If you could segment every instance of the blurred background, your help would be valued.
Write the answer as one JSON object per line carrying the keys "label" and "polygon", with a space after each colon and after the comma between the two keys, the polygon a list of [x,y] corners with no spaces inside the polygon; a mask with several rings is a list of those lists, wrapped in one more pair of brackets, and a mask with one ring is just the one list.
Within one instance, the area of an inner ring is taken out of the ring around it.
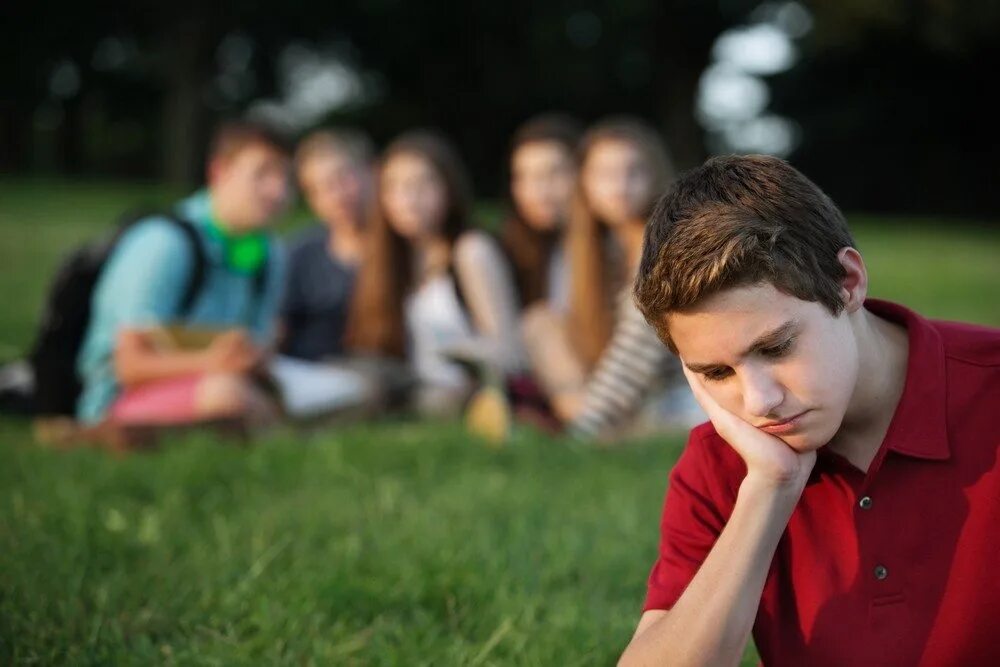
{"label": "blurred background", "polygon": [[[269,119],[296,136],[323,125],[361,126],[382,146],[402,129],[435,126],[453,138],[473,172],[482,224],[496,223],[507,193],[507,148],[513,128],[536,112],[564,111],[587,123],[614,112],[640,115],[661,130],[682,169],[716,153],[761,152],[784,156],[827,191],[846,213],[871,269],[873,293],[901,301],[928,315],[1000,326],[1000,166],[993,90],[1000,61],[1000,3],[969,0],[818,0],[809,3],[738,0],[574,0],[442,3],[395,0],[218,3],[144,2],[7,2],[0,15],[0,362],[22,356],[33,335],[47,283],[64,252],[110,226],[135,203],[169,203],[201,183],[207,138],[216,120],[245,113]],[[378,423],[312,434],[277,433],[247,451],[195,435],[183,446],[120,460],[98,451],[51,452],[34,446],[27,423],[0,416],[0,664],[612,664],[633,632],[657,541],[657,525],[667,474],[682,447],[683,436],[639,442],[616,450],[584,449],[521,431],[499,452],[475,445],[456,423]],[[308,216],[301,204],[285,229]]]}
{"label": "blurred background", "polygon": [[380,142],[411,126],[435,126],[449,132],[463,149],[481,194],[494,197],[502,191],[502,159],[512,128],[541,110],[566,110],[589,122],[612,111],[636,113],[660,125],[680,165],[690,168],[712,152],[768,152],[788,157],[849,210],[986,215],[997,211],[996,109],[990,100],[999,54],[1000,4],[970,0],[815,1],[811,2],[596,0],[589,2],[411,3],[394,0],[277,3],[251,0],[238,5],[187,3],[10,3],[1,33],[3,95],[0,104],[0,167],[5,173],[146,178],[193,186],[200,176],[204,143],[216,118],[247,111],[273,118],[295,133],[328,122],[361,125]]}

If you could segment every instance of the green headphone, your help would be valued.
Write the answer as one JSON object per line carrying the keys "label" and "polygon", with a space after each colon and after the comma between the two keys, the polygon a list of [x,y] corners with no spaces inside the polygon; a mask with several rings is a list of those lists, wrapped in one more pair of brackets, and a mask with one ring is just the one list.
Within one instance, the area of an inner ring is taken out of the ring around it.
{"label": "green headphone", "polygon": [[214,218],[210,218],[208,228],[212,236],[222,245],[225,264],[230,269],[238,273],[251,274],[258,272],[267,260],[268,248],[268,243],[266,234],[260,232],[238,235],[232,234],[223,228]]}

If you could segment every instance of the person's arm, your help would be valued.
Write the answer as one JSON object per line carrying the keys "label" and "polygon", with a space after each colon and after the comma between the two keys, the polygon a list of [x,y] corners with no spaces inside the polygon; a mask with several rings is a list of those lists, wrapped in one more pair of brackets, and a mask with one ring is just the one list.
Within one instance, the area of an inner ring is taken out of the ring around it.
{"label": "person's arm", "polygon": [[609,434],[619,427],[638,409],[662,374],[666,362],[671,356],[632,302],[628,301],[615,327],[610,341],[575,405],[576,410],[561,416],[569,422],[569,431],[578,437],[587,439]]}
{"label": "person's arm", "polygon": [[188,352],[167,353],[153,343],[153,333],[175,320],[194,270],[194,258],[189,241],[179,229],[165,219],[152,218],[138,223],[124,234],[109,258],[96,288],[92,317],[102,318],[114,332],[110,354],[117,380],[126,387],[153,380],[168,378],[201,370],[198,354]]}
{"label": "person's arm", "polygon": [[671,610],[653,610],[645,612],[634,637],[620,661],[620,665],[667,664],[672,665],[738,665],[747,644],[756,615],[768,570],[776,547],[801,492],[796,486],[769,485],[760,480],[748,479],[741,485],[734,511],[714,547],[691,583]]}
{"label": "person's arm", "polygon": [[150,382],[205,371],[206,354],[204,350],[190,351],[166,351],[157,348],[153,340],[154,335],[149,330],[123,329],[118,334],[114,350],[114,367],[117,378],[123,386],[130,387]]}
{"label": "person's arm", "polygon": [[123,386],[133,386],[155,381],[197,373],[218,372],[246,373],[260,363],[262,353],[242,330],[231,330],[217,336],[207,348],[199,350],[165,350],[156,344],[156,332],[149,330],[126,329],[119,332],[114,353],[114,364],[116,375]]}
{"label": "person's arm", "polygon": [[111,358],[117,378],[125,387],[196,372],[240,369],[252,361],[255,355],[244,332],[225,333],[204,352],[174,351],[155,344],[156,332],[179,318],[180,303],[192,277],[194,259],[189,241],[175,226],[164,220],[153,218],[136,224],[124,235],[110,257],[96,289],[95,300],[95,316],[107,318],[116,333]]}
{"label": "person's arm", "polygon": [[456,276],[477,332],[495,342],[504,360],[504,370],[519,370],[524,367],[524,355],[518,336],[518,302],[509,266],[496,242],[483,232],[467,232],[456,242],[454,264]]}
{"label": "person's arm", "polygon": [[521,336],[534,377],[541,386],[559,420],[568,421],[579,412],[586,380],[586,373],[583,362],[575,352],[567,331],[566,318],[545,302],[536,302],[522,312],[521,325]]}
{"label": "person's arm", "polygon": [[775,437],[761,431],[720,407],[705,391],[700,380],[686,371],[691,386],[719,434],[741,456],[747,467],[747,473],[739,488],[732,514],[701,566],[670,610],[653,610],[645,613],[632,640],[619,661],[619,665],[737,665],[748,641],[757,612],[768,570],[777,546],[816,460],[816,452],[800,454]]}

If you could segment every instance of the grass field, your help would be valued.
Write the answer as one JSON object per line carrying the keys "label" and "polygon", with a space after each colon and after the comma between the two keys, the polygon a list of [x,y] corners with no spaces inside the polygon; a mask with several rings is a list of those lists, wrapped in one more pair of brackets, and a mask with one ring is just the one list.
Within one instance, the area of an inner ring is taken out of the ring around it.
{"label": "grass field", "polygon": [[[278,432],[247,449],[193,434],[156,453],[119,458],[93,451],[59,453],[32,446],[27,423],[0,421],[0,664],[606,665],[613,663],[632,631],[656,547],[658,514],[667,473],[681,446],[681,437],[634,443],[613,451],[587,449],[524,432],[500,452],[469,441],[456,424],[394,422],[313,433]],[[103,228],[131,203],[168,201],[175,194],[152,185],[0,181],[0,360],[17,356],[30,339],[45,284],[64,250]],[[855,218],[859,244],[871,267],[873,294],[906,302],[928,315],[1000,325],[1000,226]]]}

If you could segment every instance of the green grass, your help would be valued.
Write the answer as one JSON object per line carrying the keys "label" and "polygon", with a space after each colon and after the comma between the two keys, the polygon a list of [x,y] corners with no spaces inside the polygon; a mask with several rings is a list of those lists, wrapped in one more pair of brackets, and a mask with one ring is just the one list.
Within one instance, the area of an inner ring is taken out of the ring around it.
{"label": "green grass", "polygon": [[4,427],[0,498],[0,661],[76,664],[148,663],[172,658],[181,664],[611,664],[631,634],[655,546],[655,531],[665,476],[677,450],[651,443],[622,452],[578,451],[528,436],[499,453],[471,443],[457,427],[445,424],[399,424],[326,433],[306,440],[286,434],[245,450],[194,437],[156,454],[117,459],[90,452],[56,454],[26,445],[24,429]]}
{"label": "green grass", "polygon": [[[640,442],[615,451],[580,449],[524,432],[500,452],[469,441],[455,424],[390,423],[303,435],[279,432],[248,449],[219,443],[203,435],[186,437],[155,453],[118,458],[94,451],[55,452],[32,446],[27,423],[0,421],[0,664],[148,664],[601,665],[612,664],[634,628],[645,580],[656,551],[658,516],[667,473],[680,450],[680,438]],[[147,185],[0,180],[0,359],[17,356],[29,341],[46,283],[62,252],[108,225],[122,209],[139,202],[165,203],[178,193]],[[872,293],[905,302],[928,315],[999,325],[1000,233],[986,225],[970,226],[947,222],[862,219],[855,230],[872,273]]]}

